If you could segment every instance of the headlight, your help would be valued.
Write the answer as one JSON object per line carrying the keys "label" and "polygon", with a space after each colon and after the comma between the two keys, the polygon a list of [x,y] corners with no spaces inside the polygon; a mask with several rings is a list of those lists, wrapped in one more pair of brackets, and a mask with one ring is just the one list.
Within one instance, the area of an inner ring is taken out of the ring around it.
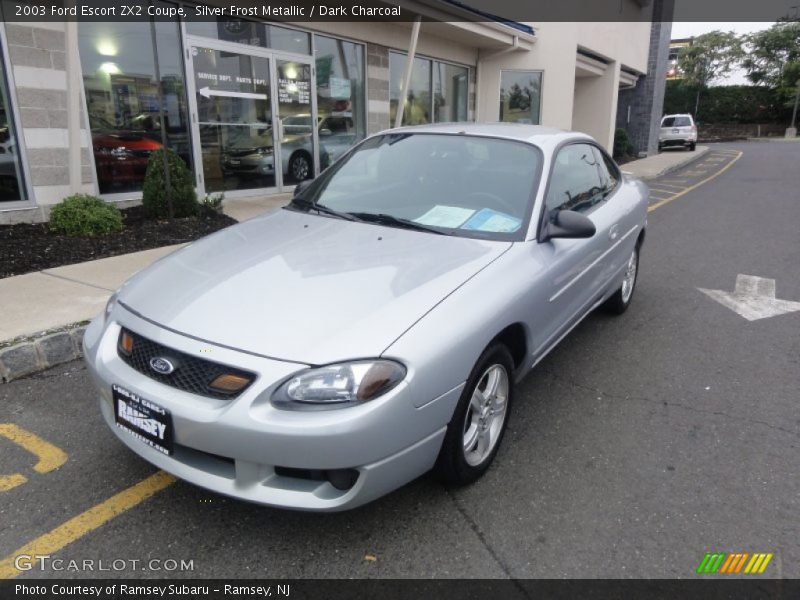
{"label": "headlight", "polygon": [[310,409],[327,407],[338,408],[360,404],[376,398],[391,390],[404,379],[407,370],[402,365],[393,361],[380,359],[349,362],[311,369],[298,373],[282,384],[274,393],[272,399],[276,406],[289,409],[301,409],[305,407]]}

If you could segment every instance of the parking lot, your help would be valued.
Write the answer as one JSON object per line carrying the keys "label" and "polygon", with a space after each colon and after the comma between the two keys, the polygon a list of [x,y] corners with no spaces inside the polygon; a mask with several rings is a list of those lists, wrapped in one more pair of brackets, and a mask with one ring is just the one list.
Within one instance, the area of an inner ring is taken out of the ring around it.
{"label": "parking lot", "polygon": [[[800,170],[800,144],[751,142],[715,145],[701,160],[652,182],[651,210],[636,297],[624,317],[592,314],[551,353],[520,386],[499,458],[484,478],[469,488],[448,489],[426,476],[371,504],[344,514],[313,514],[276,510],[228,499],[163,475],[122,446],[101,420],[86,370],[79,361],[0,387],[0,524],[0,578],[16,576],[15,556],[45,553],[64,562],[23,572],[20,577],[236,577],[663,578],[693,577],[705,552],[774,552],[764,577],[800,577],[800,454],[797,447],[800,434],[800,311],[751,321],[698,289],[733,292],[738,276],[774,279],[778,299],[800,302]],[[92,561],[92,569],[69,570],[70,561]]]}

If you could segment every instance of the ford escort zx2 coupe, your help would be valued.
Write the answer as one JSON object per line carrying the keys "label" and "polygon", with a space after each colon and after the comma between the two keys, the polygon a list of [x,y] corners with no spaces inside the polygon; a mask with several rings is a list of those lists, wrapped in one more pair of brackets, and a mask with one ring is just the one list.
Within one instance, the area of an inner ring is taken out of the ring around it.
{"label": "ford escort zx2 coupe", "polygon": [[511,415],[515,384],[590,312],[601,305],[616,314],[625,311],[633,297],[646,223],[648,191],[644,184],[625,177],[604,150],[587,135],[528,125],[444,124],[395,129],[366,138],[318,177],[297,187],[292,201],[281,210],[238,224],[180,249],[132,277],[110,299],[104,312],[89,325],[84,338],[85,359],[97,387],[101,414],[118,439],[147,461],[178,477],[221,494],[272,506],[319,511],[348,510],[378,497],[433,469],[447,484],[467,484],[479,478],[493,462]]}

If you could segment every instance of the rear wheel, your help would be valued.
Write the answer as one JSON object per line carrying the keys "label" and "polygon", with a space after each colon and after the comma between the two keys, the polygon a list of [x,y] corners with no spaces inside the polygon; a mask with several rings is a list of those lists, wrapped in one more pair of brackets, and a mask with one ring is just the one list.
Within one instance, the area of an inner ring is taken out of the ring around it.
{"label": "rear wheel", "polygon": [[309,178],[312,170],[310,156],[304,152],[298,152],[292,156],[289,163],[289,174],[297,181],[303,181]]}
{"label": "rear wheel", "polygon": [[513,360],[507,348],[501,344],[494,344],[485,350],[474,367],[465,387],[448,428],[435,469],[438,476],[446,483],[457,485],[465,485],[474,481],[484,474],[494,459],[505,431],[513,393]]}
{"label": "rear wheel", "polygon": [[694,142],[689,145],[689,151],[695,151],[696,146],[696,142],[695,144]]}
{"label": "rear wheel", "polygon": [[606,302],[604,306],[610,313],[619,315],[626,311],[631,302],[638,275],[639,251],[639,245],[637,244],[629,258],[625,270],[623,281],[620,287]]}

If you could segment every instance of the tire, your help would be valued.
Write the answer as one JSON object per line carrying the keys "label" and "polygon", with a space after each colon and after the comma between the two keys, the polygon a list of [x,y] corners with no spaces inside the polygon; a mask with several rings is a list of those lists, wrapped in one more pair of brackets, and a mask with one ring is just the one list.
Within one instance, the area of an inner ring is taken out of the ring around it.
{"label": "tire", "polygon": [[[439,479],[447,484],[459,486],[469,484],[481,477],[488,469],[495,457],[506,429],[514,394],[513,373],[514,367],[510,352],[504,345],[496,343],[489,346],[481,355],[471,373],[460,398],[450,423],[434,470]],[[496,393],[484,401],[483,393],[495,382]],[[477,405],[482,405],[482,414],[476,411]]]}
{"label": "tire", "polygon": [[696,145],[696,143],[691,143],[689,147],[689,151],[695,151]]}
{"label": "tire", "polygon": [[290,158],[288,167],[289,175],[299,182],[309,178],[312,173],[311,158],[304,152],[298,152]]}
{"label": "tire", "polygon": [[659,143],[658,146],[658,152],[664,151],[663,150],[663,145]]}
{"label": "tire", "polygon": [[639,245],[638,242],[627,262],[625,278],[620,288],[604,303],[604,308],[612,314],[620,315],[626,311],[632,300],[638,278],[639,266]]}

